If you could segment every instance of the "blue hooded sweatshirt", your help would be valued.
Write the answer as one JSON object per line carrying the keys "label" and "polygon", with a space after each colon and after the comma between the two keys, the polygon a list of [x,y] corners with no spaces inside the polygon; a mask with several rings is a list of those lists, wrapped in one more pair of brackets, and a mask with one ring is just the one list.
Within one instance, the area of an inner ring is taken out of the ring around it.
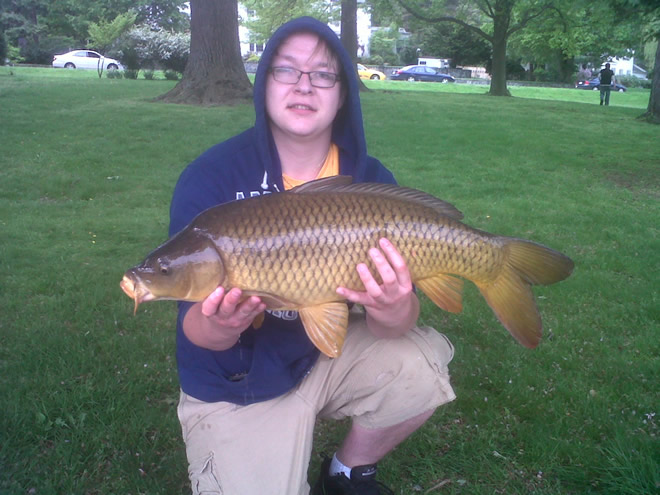
{"label": "blue hooded sweatshirt", "polygon": [[[376,159],[367,155],[356,70],[336,34],[324,24],[310,17],[302,17],[286,23],[275,32],[269,41],[259,63],[254,84],[255,125],[242,133],[207,150],[184,170],[176,185],[171,205],[169,234],[173,235],[182,229],[197,215],[209,207],[235,200],[283,191],[281,165],[270,129],[265,103],[265,88],[271,62],[280,44],[292,34],[303,31],[317,33],[337,56],[343,74],[342,81],[347,87],[346,99],[333,123],[332,141],[339,147],[340,174],[353,176],[355,182],[395,183],[392,174]],[[242,405],[263,401],[282,395],[296,386],[312,368],[319,356],[319,352],[307,337],[296,311],[267,311],[264,323],[258,331],[251,327],[243,332],[235,346],[223,351],[214,351],[195,346],[182,331],[182,320],[192,303],[179,302],[177,329],[177,362],[181,388],[189,395],[205,402],[225,401]]]}

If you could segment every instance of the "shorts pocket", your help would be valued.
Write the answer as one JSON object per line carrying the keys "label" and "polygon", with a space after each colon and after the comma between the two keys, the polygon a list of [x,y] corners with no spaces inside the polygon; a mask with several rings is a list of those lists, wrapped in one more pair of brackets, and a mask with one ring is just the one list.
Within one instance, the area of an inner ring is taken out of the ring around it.
{"label": "shorts pocket", "polygon": [[417,344],[429,363],[437,372],[445,374],[448,373],[447,368],[454,356],[454,346],[447,337],[443,334],[430,327],[415,327],[407,335]]}
{"label": "shorts pocket", "polygon": [[214,459],[212,452],[206,456],[190,463],[189,468],[189,476],[193,495],[222,495],[223,492],[217,474],[218,474]]}

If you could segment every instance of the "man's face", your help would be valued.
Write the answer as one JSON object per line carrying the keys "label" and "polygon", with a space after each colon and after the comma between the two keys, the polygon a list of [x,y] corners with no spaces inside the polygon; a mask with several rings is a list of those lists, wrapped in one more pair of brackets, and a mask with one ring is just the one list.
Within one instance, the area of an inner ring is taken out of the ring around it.
{"label": "man's face", "polygon": [[[266,79],[266,108],[271,124],[271,129],[276,139],[292,139],[297,141],[317,138],[321,136],[330,138],[332,128],[332,123],[343,102],[343,92],[339,81],[331,88],[319,88],[312,85],[308,74],[303,74],[296,84],[288,84],[276,81],[271,72]],[[287,67],[306,72],[319,71],[335,73],[339,72],[336,61],[331,57],[316,35],[309,33],[298,33],[290,36],[279,46],[270,67]]]}

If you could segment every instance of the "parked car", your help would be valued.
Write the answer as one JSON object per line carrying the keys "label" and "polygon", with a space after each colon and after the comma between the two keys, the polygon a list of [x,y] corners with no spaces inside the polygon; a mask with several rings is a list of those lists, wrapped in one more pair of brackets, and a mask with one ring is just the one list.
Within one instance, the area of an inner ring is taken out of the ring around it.
{"label": "parked car", "polygon": [[103,64],[103,69],[108,70],[124,69],[121,63],[114,59],[105,57],[97,52],[89,50],[75,50],[64,54],[55,55],[52,64],[54,68],[83,69],[95,69],[99,68],[101,63]]}
{"label": "parked car", "polygon": [[395,71],[391,76],[391,79],[396,80],[419,81],[426,81],[447,83],[451,82],[455,82],[455,78],[450,75],[442,73],[436,68],[424,65],[411,65]]}
{"label": "parked car", "polygon": [[363,79],[382,80],[386,79],[386,75],[382,72],[374,69],[370,69],[361,64],[357,64],[358,73],[360,78]]}
{"label": "parked car", "polygon": [[[600,82],[598,78],[595,78],[591,80],[581,80],[576,82],[575,88],[580,89],[584,89],[599,90],[600,86]],[[612,88],[613,91],[624,92],[628,89],[625,86],[615,82]]]}

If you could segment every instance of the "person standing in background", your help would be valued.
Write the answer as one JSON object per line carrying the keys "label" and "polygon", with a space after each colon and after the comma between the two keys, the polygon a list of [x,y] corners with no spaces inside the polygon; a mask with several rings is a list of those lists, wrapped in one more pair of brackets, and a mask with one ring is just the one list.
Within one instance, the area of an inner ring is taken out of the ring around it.
{"label": "person standing in background", "polygon": [[604,105],[609,106],[610,92],[612,86],[615,82],[614,72],[610,68],[610,64],[606,63],[604,68],[599,72],[600,90],[600,105]]}

